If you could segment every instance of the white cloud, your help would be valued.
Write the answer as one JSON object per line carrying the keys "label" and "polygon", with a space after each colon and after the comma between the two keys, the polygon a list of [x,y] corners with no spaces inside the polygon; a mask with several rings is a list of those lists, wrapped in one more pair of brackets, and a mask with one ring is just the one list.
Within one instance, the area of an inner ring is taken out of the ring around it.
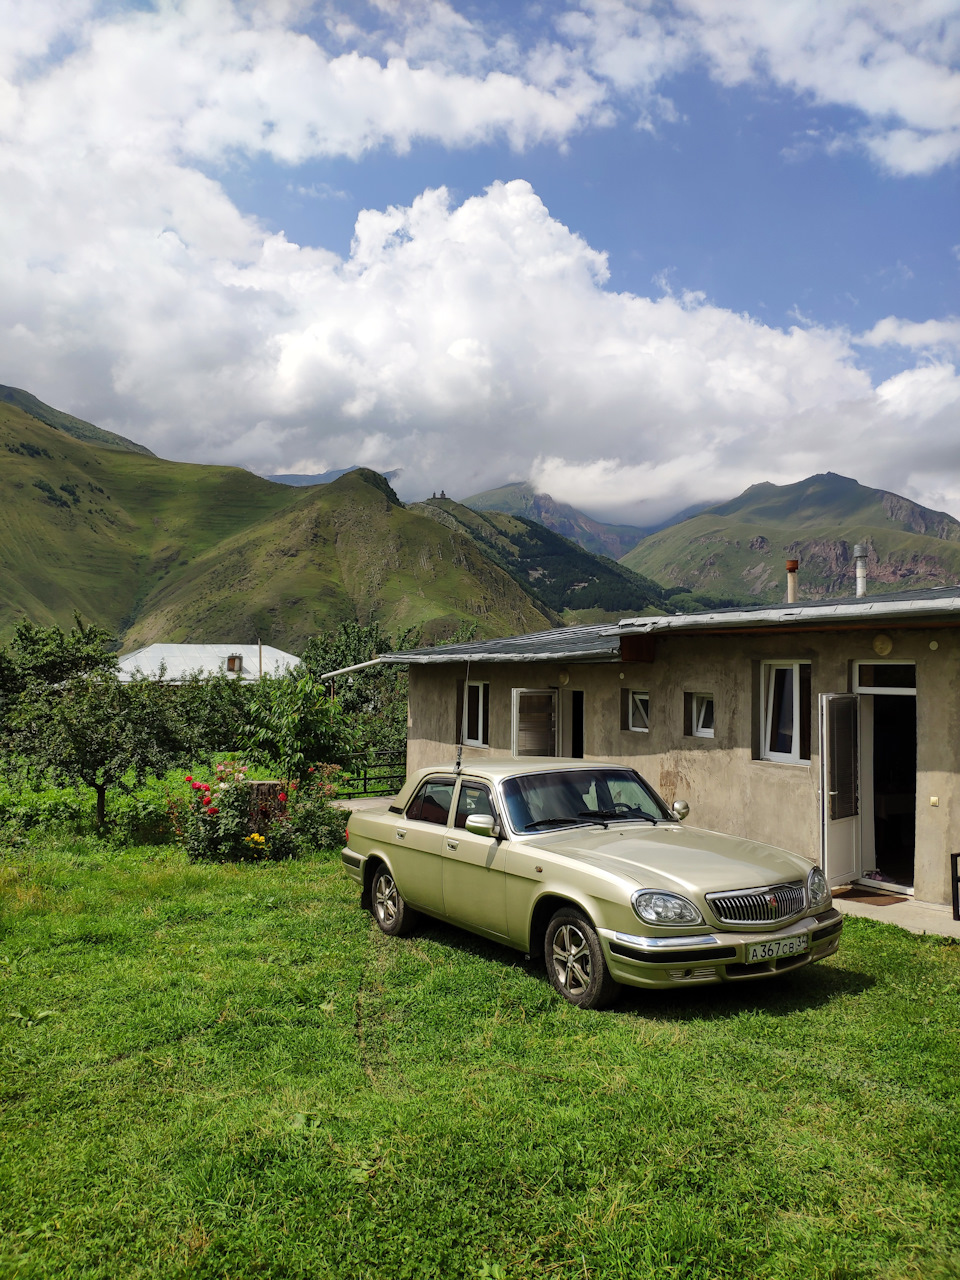
{"label": "white cloud", "polygon": [[[954,0],[874,0],[868,5],[850,0],[680,0],[665,9],[643,0],[585,0],[560,21],[564,34],[581,43],[593,73],[623,93],[632,89],[647,95],[669,75],[702,60],[717,80],[726,85],[773,83],[818,103],[853,108],[863,120],[851,130],[877,162],[895,174],[926,174],[960,157],[960,13]],[[833,136],[827,143],[833,150],[842,142]]]}
{"label": "white cloud", "polygon": [[[364,461],[386,469],[402,465],[409,497],[441,486],[464,495],[513,475],[547,476],[557,497],[642,520],[765,478],[793,479],[828,466],[917,495],[945,491],[960,512],[960,461],[953,450],[958,392],[953,320],[916,324],[889,317],[859,338],[800,322],[785,332],[679,291],[654,300],[609,290],[606,257],[552,218],[527,182],[511,181],[454,207],[444,191],[427,191],[409,206],[362,212],[349,257],[298,246],[242,215],[200,165],[263,153],[289,163],[428,137],[457,147],[497,135],[524,146],[601,120],[610,86],[640,86],[643,110],[656,111],[656,86],[715,36],[709,56],[726,77],[755,75],[759,48],[779,67],[790,45],[784,18],[774,31],[763,6],[741,5],[738,27],[720,0],[691,0],[655,22],[649,10],[611,0],[563,19],[563,40],[525,51],[485,35],[444,4],[413,6],[380,0],[384,32],[356,31],[348,19],[328,13],[331,49],[296,26],[305,13],[282,0],[241,9],[223,0],[191,0],[94,19],[87,5],[64,3],[27,38],[14,22],[5,66],[20,67],[0,105],[0,172],[5,190],[17,193],[0,208],[0,379],[178,458],[236,461],[265,472],[318,470]],[[904,109],[877,94],[872,110],[898,112],[911,129],[939,129],[912,78],[916,60],[937,60],[943,40],[912,38],[910,57],[901,63]],[[859,348],[890,344],[916,352],[920,364],[875,388],[858,362]],[[626,46],[596,35],[601,20],[631,21]],[[910,9],[911,31],[932,20],[932,0]],[[804,7],[786,6],[800,38]]]}

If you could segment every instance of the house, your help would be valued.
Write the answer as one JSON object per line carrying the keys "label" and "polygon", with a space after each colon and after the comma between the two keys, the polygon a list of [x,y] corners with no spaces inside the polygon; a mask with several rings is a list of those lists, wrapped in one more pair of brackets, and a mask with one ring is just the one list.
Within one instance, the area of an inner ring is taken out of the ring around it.
{"label": "house", "polygon": [[378,661],[409,663],[408,769],[451,761],[462,736],[463,759],[535,755],[621,762],[638,768],[668,801],[688,800],[693,823],[790,848],[823,866],[833,885],[859,880],[896,885],[930,903],[950,902],[950,853],[960,849],[960,587],[848,599],[729,609],[710,613],[650,617],[386,655]]}
{"label": "house", "polygon": [[268,645],[250,644],[180,644],[156,643],[121,656],[118,662],[118,672],[120,680],[130,680],[137,674],[159,679],[162,670],[164,679],[171,683],[177,683],[193,675],[211,676],[223,674],[245,681],[255,681],[262,675],[280,675],[300,664],[297,657]]}

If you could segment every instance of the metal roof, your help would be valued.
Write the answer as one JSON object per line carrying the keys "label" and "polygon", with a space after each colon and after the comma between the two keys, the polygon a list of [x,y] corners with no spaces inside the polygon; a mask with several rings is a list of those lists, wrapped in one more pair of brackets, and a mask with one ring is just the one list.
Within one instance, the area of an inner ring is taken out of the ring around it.
{"label": "metal roof", "polygon": [[793,627],[819,627],[860,623],[893,625],[952,617],[960,624],[960,586],[800,602],[796,604],[743,606],[708,612],[623,618],[619,623],[560,628],[505,638],[413,650],[382,655],[380,662],[419,665],[475,661],[499,663],[540,661],[587,662],[620,661],[620,637],[631,634],[657,634],[670,631],[721,631],[728,628]]}
{"label": "metal roof", "polygon": [[619,640],[617,631],[610,632],[609,624],[595,625],[553,629],[506,638],[438,646],[383,655],[380,661],[392,663],[407,663],[414,665],[461,662],[470,659],[499,662],[522,661],[619,661]]}
{"label": "metal roof", "polygon": [[[137,673],[153,678],[159,678],[162,669],[165,681],[176,683],[197,674],[204,676],[223,674],[246,681],[259,679],[262,654],[262,671],[264,675],[278,675],[300,664],[297,657],[268,645],[219,643],[199,644],[156,643],[120,656],[118,663],[119,679],[129,681]],[[227,658],[238,655],[242,660],[239,673],[227,672]]]}
{"label": "metal roof", "polygon": [[960,614],[960,587],[947,587],[851,598],[799,602],[795,604],[746,606],[709,612],[623,619],[614,627],[606,627],[605,634],[615,636],[634,633],[653,634],[669,631],[718,630],[729,628],[780,626],[820,627],[834,623],[894,624],[926,618],[935,619]]}

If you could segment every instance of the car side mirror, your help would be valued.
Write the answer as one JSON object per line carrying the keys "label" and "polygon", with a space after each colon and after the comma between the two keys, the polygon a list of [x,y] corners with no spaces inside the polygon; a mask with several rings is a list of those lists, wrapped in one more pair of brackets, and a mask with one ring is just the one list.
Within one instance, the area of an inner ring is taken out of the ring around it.
{"label": "car side mirror", "polygon": [[465,823],[466,832],[492,839],[496,833],[496,820],[491,814],[475,814],[467,816]]}
{"label": "car side mirror", "polygon": [[690,810],[689,804],[684,800],[676,800],[672,806],[672,811],[678,821],[682,822],[688,817]]}

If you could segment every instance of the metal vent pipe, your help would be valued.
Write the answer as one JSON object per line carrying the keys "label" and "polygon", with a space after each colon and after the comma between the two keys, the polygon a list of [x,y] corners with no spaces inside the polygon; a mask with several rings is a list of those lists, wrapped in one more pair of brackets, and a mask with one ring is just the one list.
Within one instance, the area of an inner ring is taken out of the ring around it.
{"label": "metal vent pipe", "polygon": [[795,559],[786,561],[786,569],[787,589],[786,604],[797,604],[798,594],[798,573],[799,561]]}
{"label": "metal vent pipe", "polygon": [[856,574],[856,597],[860,598],[867,594],[867,572],[866,565],[869,548],[864,544],[855,544],[853,552]]}

